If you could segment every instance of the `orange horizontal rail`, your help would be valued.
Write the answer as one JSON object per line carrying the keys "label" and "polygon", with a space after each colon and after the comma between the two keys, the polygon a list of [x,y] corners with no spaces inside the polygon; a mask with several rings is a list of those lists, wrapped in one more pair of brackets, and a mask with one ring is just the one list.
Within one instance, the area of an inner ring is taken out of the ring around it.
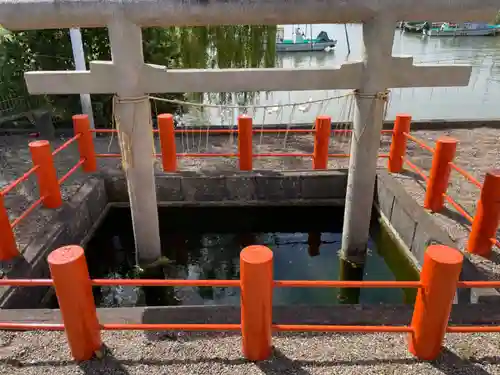
{"label": "orange horizontal rail", "polygon": [[[341,325],[296,325],[272,324],[272,330],[279,332],[344,332],[377,333],[410,333],[415,332],[411,326],[385,326]],[[101,324],[99,329],[111,331],[160,331],[164,330],[177,331],[237,331],[241,330],[241,324]],[[37,330],[46,331],[65,331],[64,324],[24,323],[18,323],[0,322],[0,330],[26,330],[33,331]],[[500,332],[500,326],[448,326],[445,332],[452,333],[495,333]]]}
{"label": "orange horizontal rail", "polygon": [[451,168],[460,174],[464,177],[470,182],[476,186],[480,188],[482,187],[482,184],[475,178],[469,173],[460,167],[458,167],[454,162],[450,163]]}
{"label": "orange horizontal rail", "polygon": [[417,144],[424,149],[432,153],[436,152],[435,151],[432,147],[428,146],[425,142],[417,138],[406,132],[402,133],[407,137],[407,139],[411,140]]}
{"label": "orange horizontal rail", "polygon": [[[274,280],[272,286],[280,288],[285,287],[300,287],[317,288],[332,287],[336,288],[340,287],[347,288],[421,288],[423,284],[419,281],[349,281],[327,280]],[[192,286],[234,287],[240,287],[240,280],[196,280],[174,279],[163,280],[159,279],[91,279],[91,285],[96,286]],[[32,287],[41,286],[54,286],[53,279],[12,279],[4,278],[0,280],[0,286]],[[460,281],[456,284],[458,288],[500,288],[500,281]]]}
{"label": "orange horizontal rail", "polygon": [[454,208],[471,224],[472,224],[473,220],[473,217],[466,212],[465,209],[460,206],[453,198],[446,194],[444,194],[445,200]]}
{"label": "orange horizontal rail", "polygon": [[[206,158],[218,157],[235,158],[239,157],[239,153],[176,153],[177,158]],[[252,157],[256,158],[271,157],[302,157],[306,158],[313,157],[313,153],[260,153],[258,154],[252,154]],[[121,158],[121,154],[117,153],[112,153],[106,154],[100,153],[95,155],[96,157],[101,158]],[[328,154],[328,158],[349,158],[351,154]],[[379,154],[378,157],[383,158],[387,158],[390,156],[387,154]],[[161,158],[163,154],[157,153],[155,157]]]}
{"label": "orange horizontal rail", "polygon": [[49,331],[64,331],[65,329],[64,324],[55,324],[33,323],[16,323],[0,322],[0,330],[19,330],[34,331],[38,330]]}
{"label": "orange horizontal rail", "polygon": [[491,325],[493,326],[448,326],[446,330],[449,333],[491,333],[500,332],[500,326],[495,326]]}
{"label": "orange horizontal rail", "polygon": [[39,166],[37,165],[33,167],[29,170],[29,171],[23,174],[22,176],[15,180],[10,183],[0,191],[0,195],[5,195],[15,188],[18,184],[24,181],[25,181],[38,170]]}
{"label": "orange horizontal rail", "polygon": [[92,279],[92,286],[180,286],[202,286],[225,287],[240,287],[240,280],[192,280],[170,279],[166,280],[148,279]]}
{"label": "orange horizontal rail", "polygon": [[237,331],[241,330],[241,324],[102,324],[100,326],[102,330],[112,330],[110,331],[125,330],[155,331],[159,330],[182,331]]}
{"label": "orange horizontal rail", "polygon": [[5,286],[26,287],[49,286],[53,286],[53,280],[51,279],[13,279],[4,278],[0,279],[0,286]]}
{"label": "orange horizontal rail", "polygon": [[[238,129],[224,129],[208,128],[204,129],[203,128],[199,129],[176,129],[173,131],[177,134],[231,134],[238,133]],[[269,133],[315,133],[316,129],[310,128],[312,129],[261,129],[256,128],[252,129],[252,134]],[[90,132],[95,133],[118,133],[117,129],[91,129]],[[332,129],[331,132],[335,134],[352,133],[352,129]],[[394,130],[382,130],[380,134],[392,134]],[[154,134],[159,132],[157,129],[153,129]]]}
{"label": "orange horizontal rail", "polygon": [[275,324],[271,326],[274,331],[285,332],[352,332],[375,333],[402,333],[413,332],[413,328],[409,326],[382,326],[384,325],[376,326],[350,325],[287,325]]}
{"label": "orange horizontal rail", "polygon": [[58,154],[60,152],[65,149],[70,145],[81,137],[81,134],[76,134],[76,135],[69,139],[60,146],[53,151],[52,154],[54,156]]}
{"label": "orange horizontal rail", "polygon": [[340,281],[318,280],[277,280],[272,284],[276,287],[309,287],[316,288],[331,287],[338,288],[336,287],[349,288],[419,288],[423,285],[418,281]]}
{"label": "orange horizontal rail", "polygon": [[60,185],[66,181],[81,165],[85,163],[85,159],[80,159],[69,171],[58,180],[58,182]]}
{"label": "orange horizontal rail", "polygon": [[407,165],[425,181],[428,182],[429,179],[422,170],[413,163],[406,158],[405,157],[404,161]]}
{"label": "orange horizontal rail", "polygon": [[11,228],[14,228],[32,212],[43,203],[43,201],[45,198],[45,196],[42,196],[34,202],[27,208],[25,210],[22,214],[11,223]]}

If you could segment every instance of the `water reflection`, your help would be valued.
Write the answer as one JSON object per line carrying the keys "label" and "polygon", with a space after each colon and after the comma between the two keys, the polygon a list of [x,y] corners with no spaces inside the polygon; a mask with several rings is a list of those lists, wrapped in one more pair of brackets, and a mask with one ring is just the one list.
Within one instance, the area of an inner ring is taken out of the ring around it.
{"label": "water reflection", "polygon": [[[274,257],[274,278],[284,280],[395,280],[394,276],[378,252],[374,243],[369,242],[369,254],[363,267],[351,268],[339,259],[338,253],[341,245],[342,207],[299,207],[169,208],[160,210],[160,226],[162,253],[170,261],[148,271],[140,277],[175,279],[240,279],[239,254],[244,247],[257,244],[271,247]],[[129,209],[113,208],[86,247],[91,278],[133,278],[138,276],[135,271],[134,239]],[[93,293],[99,306],[236,304],[240,303],[239,288],[186,287],[95,288]],[[274,292],[274,303],[279,305],[302,304],[313,304],[317,305],[358,302],[365,303],[397,303],[403,301],[403,291],[396,289],[375,289],[347,290],[331,288],[276,288]]]}
{"label": "water reflection", "polygon": [[[393,119],[398,112],[411,113],[415,119],[497,118],[497,104],[500,93],[499,77],[497,72],[490,68],[500,61],[500,37],[422,38],[420,34],[405,33],[395,30],[393,49],[393,56],[413,56],[415,64],[440,64],[444,65],[465,64],[473,66],[470,84],[466,87],[393,89],[387,117]],[[347,62],[359,60],[362,55],[362,26],[355,24],[347,25],[351,47],[351,54],[347,53],[347,44],[343,25],[331,25],[319,24],[313,26],[313,34],[323,30],[339,41],[334,52],[300,53],[278,54],[276,66],[284,68],[335,67]],[[254,104],[268,105],[272,106],[281,103],[307,102],[310,98],[318,100],[345,94],[347,90],[329,90],[327,91],[306,91],[262,93],[256,97]],[[299,123],[311,123],[319,110],[337,121],[348,121],[347,115],[342,115],[347,105],[344,99],[330,102],[322,107],[315,105],[306,113],[295,111],[290,121],[291,108],[287,108],[282,115],[286,122]],[[276,115],[264,115],[264,110],[258,110],[252,113],[255,124],[278,124],[283,121]],[[209,117],[213,125],[222,123],[218,109],[214,108]],[[291,25],[286,25],[284,34],[289,37],[292,31]],[[226,125],[230,119],[224,119]]]}
{"label": "water reflection", "polygon": [[[178,247],[170,252],[173,265],[143,276],[151,278],[210,279],[239,279],[239,253],[244,247],[255,244],[262,244],[270,247],[274,254],[274,279],[303,280],[353,280],[372,279],[390,280],[395,279],[381,257],[375,252],[371,251],[367,261],[371,268],[378,270],[377,275],[372,275],[361,267],[353,267],[338,258],[341,237],[339,233],[321,232],[312,231],[308,233],[297,232],[220,234],[209,233],[191,238],[178,235],[171,243],[176,243]],[[171,288],[147,287],[142,290],[138,288],[103,288],[97,297],[98,303],[103,306],[136,305],[164,305],[183,304],[188,305],[239,304],[239,288],[189,287],[175,287]],[[279,305],[300,304],[314,304],[318,305],[342,303],[375,302],[402,302],[402,293],[398,290],[392,290],[381,298],[380,294],[366,294],[362,297],[359,289],[343,288],[337,290],[333,288],[277,288],[274,293],[274,303]],[[129,273],[122,267],[117,267],[122,273],[115,271],[107,274],[103,277],[125,277]]]}

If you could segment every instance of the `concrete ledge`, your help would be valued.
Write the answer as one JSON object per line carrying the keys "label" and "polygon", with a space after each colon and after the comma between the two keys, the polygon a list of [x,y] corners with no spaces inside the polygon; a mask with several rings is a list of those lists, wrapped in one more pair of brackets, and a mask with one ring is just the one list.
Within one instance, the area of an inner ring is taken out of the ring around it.
{"label": "concrete ledge", "polygon": [[[58,210],[55,219],[41,232],[36,235],[28,245],[22,255],[11,262],[9,271],[3,276],[9,278],[49,278],[48,265],[46,259],[48,254],[59,247],[70,244],[80,244],[98,220],[107,204],[107,197],[104,182],[100,179],[90,177],[80,188],[76,194]],[[24,288],[8,287],[0,287],[0,308],[36,308],[46,292],[47,287],[28,287]]]}
{"label": "concrete ledge", "polygon": [[[377,184],[375,194],[375,202],[401,239],[418,263],[419,268],[423,265],[424,254],[427,247],[432,244],[441,244],[452,247],[458,248],[457,244],[436,224],[431,215],[416,202],[398,181],[385,171],[379,170],[377,176]],[[494,289],[459,289],[458,298],[460,303],[467,303],[471,301],[486,302],[495,302],[500,301],[500,294]],[[461,280],[487,280],[486,276],[465,257],[461,276]]]}
{"label": "concrete ledge", "polygon": [[[336,200],[344,200],[347,186],[347,170],[325,171],[315,171],[305,170],[288,172],[264,171],[219,173],[196,173],[184,171],[176,173],[156,175],[157,198],[161,203],[172,202],[195,202],[199,204],[210,202],[239,202],[247,204],[251,202],[280,202],[287,204],[294,200]],[[110,203],[111,202],[121,202],[125,203],[129,201],[125,176],[121,171],[102,173]]]}
{"label": "concrete ledge", "polygon": [[[410,305],[344,305],[314,306],[297,305],[293,306],[273,306],[273,324],[308,324],[347,325],[406,325],[410,323],[414,307]],[[143,323],[158,324],[199,324],[208,323],[231,324],[239,324],[241,315],[240,306],[177,306],[173,307],[144,307],[122,308],[97,308],[100,324],[139,324]],[[500,310],[493,304],[465,304],[453,306],[450,318],[450,324],[461,325],[500,325]],[[62,322],[59,310],[41,309],[31,310],[0,310],[0,320],[12,322],[57,324]]]}

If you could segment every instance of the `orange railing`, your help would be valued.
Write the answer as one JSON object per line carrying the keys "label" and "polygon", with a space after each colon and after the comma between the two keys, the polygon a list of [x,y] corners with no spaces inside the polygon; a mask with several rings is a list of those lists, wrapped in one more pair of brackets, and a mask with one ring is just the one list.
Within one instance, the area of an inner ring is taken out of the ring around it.
{"label": "orange railing", "polygon": [[[500,171],[494,170],[486,173],[484,184],[480,183],[477,179],[453,162],[456,152],[458,140],[447,136],[438,138],[435,149],[409,133],[411,120],[411,115],[398,115],[394,127],[388,166],[389,172],[401,172],[405,164],[426,182],[426,191],[424,203],[424,208],[428,209],[433,212],[440,212],[444,207],[446,201],[472,225],[467,247],[469,252],[487,257],[491,256],[491,249],[493,245],[500,247],[500,243],[496,238],[496,234],[500,217]],[[451,171],[456,171],[469,182],[481,189],[481,194],[478,203],[475,216],[470,215],[460,204],[447,193]],[[433,154],[432,166],[428,176],[417,166],[406,157],[407,140],[412,141],[423,149]]]}
{"label": "orange railing", "polygon": [[[53,251],[48,258],[52,279],[0,279],[0,286],[54,286],[60,307],[63,322],[59,324],[17,323],[0,322],[0,329],[29,330],[65,330],[73,357],[78,360],[90,359],[101,344],[100,330],[130,330],[241,331],[243,352],[249,360],[263,360],[270,355],[273,331],[370,332],[409,333],[409,350],[420,359],[433,359],[438,356],[445,333],[500,332],[500,326],[447,326],[456,288],[500,288],[500,281],[458,281],[464,257],[458,250],[442,245],[430,245],[425,254],[420,281],[331,281],[273,280],[273,256],[271,250],[263,246],[249,246],[240,253],[240,280],[90,280],[83,249],[78,246],[68,246]],[[493,243],[500,213],[498,201],[500,175],[494,172],[488,173],[483,185],[453,163],[457,141],[450,138],[440,138],[434,149],[409,133],[411,116],[399,114],[392,132],[392,142],[388,160],[389,172],[400,172],[405,164],[423,177],[427,184],[424,206],[434,211],[442,210],[445,200],[462,210],[464,215],[473,225],[468,247],[471,252],[487,255]],[[239,287],[241,291],[241,324],[99,324],[91,287],[104,285],[163,286],[198,286]],[[272,324],[272,290],[279,287],[404,288],[419,288],[411,324],[404,326],[288,325]],[[120,155],[100,155],[95,153],[92,135],[87,116],[74,116],[75,136],[51,153],[46,140],[30,143],[34,167],[24,175],[5,188],[0,195],[0,254],[2,259],[9,259],[18,254],[12,228],[42,203],[47,208],[58,208],[62,202],[59,186],[80,166],[87,172],[96,171],[96,157],[112,157]],[[251,118],[243,116],[239,118],[238,154],[177,154],[175,148],[175,134],[185,132],[206,132],[206,130],[174,130],[172,115],[162,115],[158,118],[162,161],[165,171],[176,171],[178,157],[226,156],[239,158],[240,170],[252,170],[253,158],[261,156],[252,153],[252,134],[259,131],[253,130]],[[21,217],[10,223],[1,197],[35,172],[38,176],[41,197]],[[481,189],[481,197],[475,217],[470,217],[446,192],[451,169],[464,176]],[[310,154],[268,154],[272,156],[302,156],[313,157],[313,169],[326,169],[329,156],[328,141],[332,131],[329,117],[318,117],[315,130],[291,130],[298,133],[313,133],[315,137],[314,152]],[[58,180],[52,157],[74,141],[78,142],[80,161]],[[434,155],[429,177],[406,157],[407,140],[413,141]],[[229,133],[235,130],[212,130],[213,133]],[[263,130],[269,133],[277,133],[290,130]],[[115,130],[94,130],[107,133]]]}
{"label": "orange railing", "polygon": [[[52,152],[49,142],[45,140],[36,141],[29,144],[33,165],[31,169],[20,177],[9,184],[0,191],[0,260],[9,260],[19,254],[14,234],[14,228],[37,208],[41,206],[53,209],[58,208],[63,204],[60,187],[81,165],[86,171],[86,166],[89,163],[84,156],[66,173],[62,177],[58,178],[56,169],[54,165],[53,157],[64,150],[70,145],[76,141],[81,145],[86,139],[81,133],[77,132],[75,136],[71,138]],[[11,222],[8,215],[4,201],[4,197],[20,184],[32,176],[36,174],[38,182],[40,197],[36,200],[18,217]]]}
{"label": "orange railing", "polygon": [[[48,258],[52,279],[0,279],[0,286],[54,286],[62,315],[62,323],[56,324],[0,322],[0,329],[11,330],[65,330],[73,357],[77,360],[89,360],[102,345],[100,334],[101,330],[170,330],[193,331],[240,331],[242,336],[242,349],[248,360],[263,360],[268,358],[271,351],[273,331],[286,332],[298,331],[317,332],[369,332],[409,333],[409,350],[418,358],[431,360],[438,356],[445,333],[500,332],[500,326],[449,326],[448,321],[456,288],[500,288],[500,282],[488,281],[458,281],[464,257],[458,250],[442,245],[432,245],[426,250],[420,281],[321,281],[299,280],[273,280],[273,253],[268,247],[256,245],[245,248],[240,254],[240,280],[163,280],[141,279],[114,280],[108,279],[90,279],[83,248],[76,246],[67,246],[53,251]],[[241,298],[241,324],[99,324],[91,286],[124,286],[203,286],[240,288]],[[305,325],[273,324],[272,313],[273,288],[281,287],[386,288],[419,288],[411,325],[396,326],[384,325],[377,326],[359,325]]]}
{"label": "orange railing", "polygon": [[[424,207],[438,213],[444,206],[445,201],[451,205],[467,220],[473,225],[468,244],[468,251],[480,255],[489,256],[493,244],[500,246],[500,242],[495,238],[500,214],[500,205],[496,203],[500,198],[500,172],[487,172],[484,185],[453,162],[458,141],[449,137],[441,137],[434,148],[410,134],[411,115],[398,115],[393,130],[383,130],[382,133],[392,133],[392,140],[389,154],[379,154],[379,157],[388,158],[388,168],[390,172],[401,172],[405,165],[417,173],[427,184]],[[346,134],[352,131],[348,129],[338,130],[331,130],[331,118],[327,116],[317,116],[315,127],[311,129],[254,129],[251,117],[243,116],[238,117],[238,129],[174,129],[173,115],[163,114],[158,116],[158,130],[153,131],[159,133],[161,153],[155,155],[161,159],[164,171],[171,172],[177,171],[177,158],[230,157],[239,158],[239,170],[252,171],[254,158],[265,157],[303,157],[312,159],[312,168],[319,170],[327,169],[329,158],[348,158],[350,154],[331,154],[328,147],[331,134]],[[0,191],[0,233],[0,260],[9,260],[18,254],[13,229],[27,216],[41,205],[47,208],[58,208],[62,203],[59,186],[81,166],[84,172],[94,172],[97,168],[97,158],[121,157],[121,154],[99,154],[94,151],[93,133],[114,133],[116,129],[91,129],[87,115],[74,115],[73,119],[75,136],[70,139],[51,153],[49,144],[46,140],[29,143],[34,167]],[[253,153],[252,136],[257,133],[283,133],[314,134],[314,153]],[[176,153],[175,135],[183,133],[214,134],[238,134],[238,153]],[[34,202],[17,218],[10,222],[4,202],[3,197],[19,184],[34,174],[38,175],[40,198]],[[451,170],[458,172],[469,181],[481,189],[481,198],[478,203],[477,214],[473,217],[451,197],[446,192]],[[65,175],[58,180],[52,157],[77,140],[80,159]],[[405,156],[408,139],[434,155],[432,167],[428,176]]]}
{"label": "orange railing", "polygon": [[[209,158],[214,157],[239,158],[240,164],[240,170],[251,170],[253,158],[276,157],[276,158],[291,157],[312,158],[312,169],[326,169],[328,158],[349,158],[350,154],[334,153],[328,153],[328,142],[331,134],[349,134],[353,131],[349,129],[331,129],[331,118],[327,116],[317,116],[315,128],[307,129],[257,129],[253,127],[252,118],[244,115],[238,117],[238,129],[175,129],[172,114],[159,114],[158,119],[158,129],[153,130],[154,133],[159,133],[161,152],[155,156],[161,158],[164,171],[173,172],[177,170],[177,158]],[[238,153],[176,153],[175,134],[238,134]],[[315,136],[313,153],[253,153],[253,145],[252,138],[254,134],[281,134],[279,133],[300,134],[311,134]],[[110,153],[106,154],[96,154],[96,157],[109,158],[121,158],[120,153]],[[90,131],[96,133],[116,133],[117,129],[95,129]],[[392,133],[392,130],[382,130],[382,133]],[[387,158],[389,154],[382,154],[378,157]]]}

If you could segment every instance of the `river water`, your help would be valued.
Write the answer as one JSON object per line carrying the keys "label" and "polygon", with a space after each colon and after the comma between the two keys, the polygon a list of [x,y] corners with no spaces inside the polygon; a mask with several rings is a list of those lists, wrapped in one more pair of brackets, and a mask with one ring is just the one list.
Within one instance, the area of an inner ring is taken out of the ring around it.
{"label": "river water", "polygon": [[[499,118],[498,101],[500,97],[500,37],[423,38],[420,34],[403,33],[396,29],[393,47],[393,56],[413,56],[415,65],[425,63],[445,65],[464,64],[472,66],[472,74],[468,87],[392,89],[390,102],[387,114],[388,119],[394,118],[397,113],[403,112],[411,114],[414,119],[478,119]],[[319,24],[312,26],[312,33],[314,37],[322,30],[326,31],[330,37],[338,41],[337,46],[333,52],[296,53],[278,54],[276,66],[285,68],[334,67],[346,62],[360,60],[362,53],[362,26],[357,24],[346,25],[352,52],[348,54],[344,25]],[[334,121],[352,121],[352,111],[349,111],[349,99],[342,98],[308,106],[298,107],[292,112],[292,107],[287,107],[282,111],[275,112],[261,109],[250,111],[256,125],[264,122],[268,124],[309,123],[320,113],[330,115]],[[263,105],[274,105],[319,100],[346,94],[346,90],[332,90],[330,91],[306,91],[261,93],[255,103]],[[218,110],[210,111],[212,124],[219,123],[220,116]],[[227,124],[234,120],[235,113],[225,113],[221,122]],[[285,30],[285,37],[292,37],[292,25],[286,25]],[[306,30],[305,25],[300,25],[302,30]]]}

